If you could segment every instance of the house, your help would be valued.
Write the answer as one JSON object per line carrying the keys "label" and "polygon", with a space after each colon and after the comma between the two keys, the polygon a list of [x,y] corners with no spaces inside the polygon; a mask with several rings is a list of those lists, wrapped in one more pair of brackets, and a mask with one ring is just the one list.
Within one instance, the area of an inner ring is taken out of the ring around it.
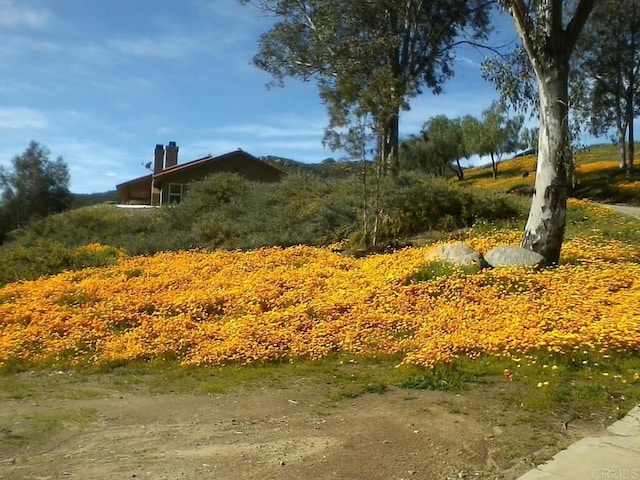
{"label": "house", "polygon": [[123,183],[116,186],[118,204],[141,205],[150,205],[155,206],[181,202],[192,182],[204,179],[208,175],[223,172],[235,173],[251,181],[270,183],[280,181],[285,173],[240,149],[215,157],[209,155],[183,164],[178,164],[178,154],[179,148],[175,142],[170,142],[166,147],[161,144],[156,145],[154,153],[153,173]]}

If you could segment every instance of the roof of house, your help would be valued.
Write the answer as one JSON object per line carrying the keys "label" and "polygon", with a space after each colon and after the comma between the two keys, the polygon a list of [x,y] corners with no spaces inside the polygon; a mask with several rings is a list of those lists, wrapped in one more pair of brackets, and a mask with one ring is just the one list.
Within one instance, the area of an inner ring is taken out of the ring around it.
{"label": "roof of house", "polygon": [[162,171],[156,174],[150,174],[130,180],[126,182],[116,185],[117,189],[130,186],[137,184],[150,183],[154,179],[161,179],[174,173],[183,171],[190,168],[210,164],[228,159],[240,155],[252,161],[258,162],[271,169],[278,171],[279,170],[262,161],[256,157],[240,149],[214,157],[210,155],[193,160],[183,164],[179,164],[166,168]]}
{"label": "roof of house", "polygon": [[[178,171],[182,171],[186,169],[207,164],[224,160],[237,155],[242,155],[253,161],[264,163],[256,157],[248,153],[241,150],[237,150],[225,154],[214,157],[210,155],[185,163],[166,168],[161,172],[155,175],[155,178],[160,178]],[[265,165],[271,166],[265,163]]]}
{"label": "roof of house", "polygon": [[125,187],[133,185],[139,183],[144,183],[151,182],[153,177],[153,174],[149,174],[144,176],[136,178],[120,184],[116,185],[116,188]]}

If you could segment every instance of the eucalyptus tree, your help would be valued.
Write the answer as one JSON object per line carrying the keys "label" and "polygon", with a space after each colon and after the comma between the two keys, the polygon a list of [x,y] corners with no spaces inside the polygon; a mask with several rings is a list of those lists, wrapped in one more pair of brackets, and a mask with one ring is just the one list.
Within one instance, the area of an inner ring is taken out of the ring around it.
{"label": "eucalyptus tree", "polygon": [[444,115],[438,115],[428,120],[425,124],[422,131],[422,135],[425,140],[427,155],[432,159],[431,161],[451,168],[460,181],[464,179],[464,171],[460,163],[461,159],[466,158],[470,156],[466,149],[463,135],[463,131],[460,118],[449,118]]}
{"label": "eucalyptus tree", "polygon": [[493,102],[490,107],[483,112],[483,134],[482,144],[484,147],[484,153],[490,156],[492,168],[493,178],[496,179],[498,175],[498,167],[504,157],[505,154],[512,153],[519,149],[521,144],[521,132],[524,121],[524,115],[517,115],[513,117],[508,117],[508,109],[504,103],[500,102]]}
{"label": "eucalyptus tree", "polygon": [[434,156],[431,147],[422,133],[416,135],[412,135],[400,141],[399,152],[400,169],[403,171],[420,171],[429,175],[440,177],[444,177],[447,171],[447,167],[441,159]]}
{"label": "eucalyptus tree", "polygon": [[426,89],[440,94],[444,82],[453,75],[454,47],[460,43],[478,41],[486,37],[490,28],[490,12],[493,0],[259,0],[260,9],[276,17],[276,21],[270,30],[261,36],[253,63],[273,76],[275,83],[281,85],[286,77],[295,77],[306,81],[313,80],[317,83],[320,95],[328,109],[330,120],[327,130],[341,130],[366,115],[373,117],[372,129],[377,139],[377,155],[382,161],[387,172],[396,173],[398,168],[399,120],[401,110],[408,109],[408,101]]}
{"label": "eucalyptus tree", "polygon": [[[522,75],[519,79],[494,70],[490,76],[505,93],[518,100],[517,91],[529,101],[537,97],[539,121],[537,173],[531,205],[522,243],[523,247],[537,252],[544,256],[548,264],[558,264],[566,224],[567,166],[572,164],[571,136],[569,125],[569,93],[570,61],[585,24],[594,9],[595,0],[499,0],[511,17],[522,44],[520,50],[524,55],[514,54],[512,64],[521,69]],[[529,71],[535,83],[523,81]],[[493,66],[485,66],[485,72]]]}
{"label": "eucalyptus tree", "polygon": [[483,112],[481,121],[476,119],[463,121],[463,133],[468,145],[467,148],[470,154],[476,154],[480,156],[490,156],[493,178],[496,179],[498,175],[498,167],[503,158],[504,154],[514,152],[521,146],[521,132],[524,120],[524,115],[518,115],[512,118],[508,117],[508,109],[503,102],[495,101]]}
{"label": "eucalyptus tree", "polygon": [[[634,121],[636,116],[640,115],[640,0],[601,0],[597,5],[578,45],[577,67],[584,79],[583,101],[579,109],[583,116],[588,121],[591,133],[601,135],[613,129],[618,143],[620,168],[629,170],[633,167],[634,153]],[[625,137],[628,132],[628,150]]]}
{"label": "eucalyptus tree", "polygon": [[533,151],[533,153],[537,154],[538,143],[539,129],[538,127],[532,127],[530,128],[524,128],[521,132],[521,136],[520,143],[522,147],[527,150]]}

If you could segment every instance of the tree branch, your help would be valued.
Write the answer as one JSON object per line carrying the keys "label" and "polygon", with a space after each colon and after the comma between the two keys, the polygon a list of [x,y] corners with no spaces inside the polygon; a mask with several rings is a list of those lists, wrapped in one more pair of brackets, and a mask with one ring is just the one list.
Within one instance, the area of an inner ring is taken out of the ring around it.
{"label": "tree branch", "polygon": [[580,34],[593,9],[595,4],[595,0],[580,0],[580,1],[572,18],[567,25],[566,33],[566,43],[569,53],[573,51],[574,49]]}
{"label": "tree branch", "polygon": [[439,55],[449,50],[461,45],[468,45],[480,50],[487,50],[503,58],[507,56],[498,49],[503,48],[509,44],[496,47],[493,47],[476,42],[468,40],[461,40],[447,45],[442,49],[438,51],[438,55]]}
{"label": "tree branch", "polygon": [[525,49],[535,68],[536,66],[533,61],[533,60],[538,58],[532,37],[533,35],[533,28],[529,14],[523,0],[514,0],[508,10],[514,21],[515,28],[523,43]]}

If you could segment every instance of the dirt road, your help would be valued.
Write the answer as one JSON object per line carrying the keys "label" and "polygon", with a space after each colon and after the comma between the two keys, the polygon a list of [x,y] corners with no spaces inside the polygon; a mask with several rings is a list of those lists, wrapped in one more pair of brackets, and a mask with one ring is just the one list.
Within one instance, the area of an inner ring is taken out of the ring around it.
{"label": "dirt road", "polygon": [[[178,394],[155,394],[137,389],[125,392],[88,384],[64,386],[49,397],[4,399],[0,404],[0,479],[5,480],[31,479],[36,480],[69,479],[96,480],[119,479],[321,479],[513,479],[577,439],[602,430],[602,419],[574,420],[568,430],[562,429],[563,418],[523,411],[510,402],[515,385],[493,386],[490,392],[479,386],[463,393],[452,393],[398,389],[337,400],[327,398],[327,386],[299,381],[287,388],[263,389],[242,393],[202,395]],[[41,437],[29,440],[28,432],[37,422],[44,432]],[[47,422],[57,425],[47,430]]]}

